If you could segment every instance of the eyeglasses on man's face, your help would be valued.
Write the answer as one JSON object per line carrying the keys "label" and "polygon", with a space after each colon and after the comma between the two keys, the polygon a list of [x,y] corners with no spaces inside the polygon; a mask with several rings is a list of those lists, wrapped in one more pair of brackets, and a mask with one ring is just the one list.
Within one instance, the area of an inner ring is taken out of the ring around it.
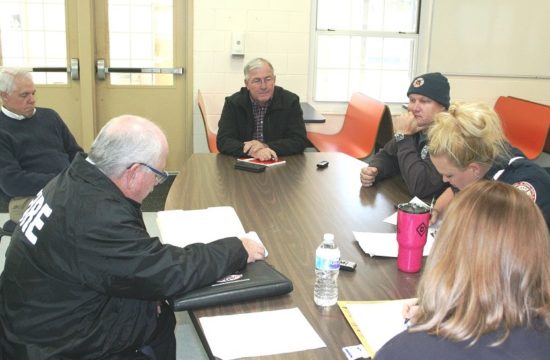
{"label": "eyeglasses on man's face", "polygon": [[260,86],[261,84],[270,85],[274,82],[275,78],[272,76],[268,76],[264,78],[254,78],[250,80],[250,83],[255,86]]}
{"label": "eyeglasses on man's face", "polygon": [[169,175],[166,171],[161,171],[145,163],[139,162],[140,163],[136,163],[145,167],[149,170],[154,173],[155,177],[156,177],[157,185],[159,185],[163,183],[168,179]]}

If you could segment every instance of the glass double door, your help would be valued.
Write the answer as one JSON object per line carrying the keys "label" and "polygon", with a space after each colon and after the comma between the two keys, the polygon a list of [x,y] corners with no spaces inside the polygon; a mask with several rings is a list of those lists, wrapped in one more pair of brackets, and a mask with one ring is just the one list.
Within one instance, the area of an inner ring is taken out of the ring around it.
{"label": "glass double door", "polygon": [[[81,145],[88,150],[99,129],[110,119],[121,114],[135,114],[151,119],[160,125],[166,132],[170,146],[167,170],[177,170],[192,151],[192,85],[187,76],[191,57],[188,41],[191,29],[188,25],[189,7],[188,1],[166,0],[0,0],[1,66],[19,66],[32,68],[37,90],[37,106],[51,107],[60,113]],[[61,68],[62,73],[46,72],[56,66]]]}

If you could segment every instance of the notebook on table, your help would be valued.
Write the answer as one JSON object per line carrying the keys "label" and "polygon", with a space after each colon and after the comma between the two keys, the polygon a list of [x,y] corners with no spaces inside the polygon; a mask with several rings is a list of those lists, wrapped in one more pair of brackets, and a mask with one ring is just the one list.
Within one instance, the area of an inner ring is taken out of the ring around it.
{"label": "notebook on table", "polygon": [[237,158],[237,162],[245,162],[253,164],[262,165],[269,167],[273,166],[282,165],[286,163],[286,160],[282,159],[283,158],[265,160],[261,160],[249,157],[246,158],[242,157],[241,158]]}
{"label": "notebook on table", "polygon": [[293,290],[293,285],[291,281],[265,261],[257,261],[248,265],[241,271],[219,280],[212,284],[189,292],[181,296],[172,299],[172,305],[175,311],[182,311],[228,304],[279,295],[287,294]]}
{"label": "notebook on table", "polygon": [[[219,280],[213,284],[197,289],[171,299],[174,310],[179,311],[201,308],[285,294],[293,290],[292,282],[265,261],[255,261],[241,271]],[[195,243],[209,243],[218,239],[234,236],[245,235],[249,238],[262,243],[257,233],[253,231],[246,233],[234,208],[230,206],[220,206],[203,209],[189,210],[177,210],[161,211],[157,213],[157,222],[162,243],[183,247]],[[268,256],[267,248],[264,255]]]}

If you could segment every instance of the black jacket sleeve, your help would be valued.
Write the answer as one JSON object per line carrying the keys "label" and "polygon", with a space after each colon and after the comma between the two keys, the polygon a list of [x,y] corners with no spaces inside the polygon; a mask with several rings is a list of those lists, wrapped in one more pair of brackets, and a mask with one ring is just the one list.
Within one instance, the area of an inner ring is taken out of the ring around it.
{"label": "black jacket sleeve", "polygon": [[378,176],[377,174],[376,181],[383,180],[400,174],[399,165],[396,154],[397,152],[397,145],[393,139],[392,139],[377,153],[369,160],[369,166],[376,167],[378,171]]}
{"label": "black jacket sleeve", "polygon": [[427,198],[434,195],[438,196],[447,186],[431,161],[428,154],[422,160],[420,152],[417,148],[417,136],[404,136],[406,137],[398,143],[393,139],[387,143],[384,147],[368,164],[378,168],[379,173],[376,181],[400,174],[404,181],[411,196],[416,196],[422,198]]}
{"label": "black jacket sleeve", "polygon": [[82,233],[85,237],[77,249],[79,272],[82,277],[80,281],[95,289],[98,293],[105,293],[115,297],[134,298],[148,300],[155,300],[172,297],[211,283],[224,276],[246,266],[248,255],[239,238],[226,238],[207,244],[193,244],[183,248],[161,244],[158,238],[149,236],[141,224],[140,219],[124,212],[113,214],[113,205],[104,209],[111,219],[104,217],[101,222],[83,225],[87,230]]}
{"label": "black jacket sleeve", "polygon": [[307,142],[307,137],[303,117],[303,113],[299,101],[299,97],[289,92],[285,97],[281,97],[280,101],[274,101],[271,111],[268,114],[264,123],[264,139],[267,145],[272,149],[280,156],[290,155],[304,152]]}
{"label": "black jacket sleeve", "polygon": [[226,98],[218,126],[217,139],[217,146],[220,152],[224,154],[240,157],[245,155],[243,152],[244,142],[252,139],[253,126],[254,126],[252,111],[243,106],[239,106],[235,101],[235,94],[232,99],[231,97]]}

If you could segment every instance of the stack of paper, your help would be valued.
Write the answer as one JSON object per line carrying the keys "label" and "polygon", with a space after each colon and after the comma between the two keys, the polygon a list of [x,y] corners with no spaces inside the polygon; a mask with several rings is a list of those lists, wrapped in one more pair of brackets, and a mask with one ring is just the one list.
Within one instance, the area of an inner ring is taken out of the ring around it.
{"label": "stack of paper", "polygon": [[[389,233],[363,232],[353,231],[354,236],[363,251],[367,254],[371,256],[397,257],[398,251],[398,246],[395,232]],[[434,235],[436,230],[436,226],[430,226],[430,231],[428,232],[426,245],[424,246],[423,255],[426,256],[430,253],[434,240]],[[397,224],[397,212],[384,219],[385,222],[395,225]],[[430,206],[415,196],[409,203],[414,203],[429,208]]]}
{"label": "stack of paper", "polygon": [[[398,251],[398,245],[396,237],[396,233],[387,233],[365,232],[358,232],[354,231],[353,233],[361,248],[365,253],[372,256],[397,257]],[[423,251],[423,256],[428,256],[433,245],[434,239],[432,232],[429,232],[427,236],[427,241]]]}
{"label": "stack of paper", "polygon": [[177,210],[161,211],[157,213],[157,223],[160,233],[160,239],[163,244],[169,244],[181,247],[194,243],[208,243],[222,238],[245,235],[261,243],[261,241],[257,234],[253,231],[246,233],[238,216],[233,207],[229,206],[222,206],[196,210]]}
{"label": "stack of paper", "polygon": [[286,160],[280,159],[261,160],[253,158],[239,158],[236,160],[246,162],[263,165],[270,167],[271,166],[281,165],[286,163]]}
{"label": "stack of paper", "polygon": [[224,360],[286,353],[326,347],[324,343],[298,308],[232,315],[205,317],[199,319],[206,338],[214,356]]}

